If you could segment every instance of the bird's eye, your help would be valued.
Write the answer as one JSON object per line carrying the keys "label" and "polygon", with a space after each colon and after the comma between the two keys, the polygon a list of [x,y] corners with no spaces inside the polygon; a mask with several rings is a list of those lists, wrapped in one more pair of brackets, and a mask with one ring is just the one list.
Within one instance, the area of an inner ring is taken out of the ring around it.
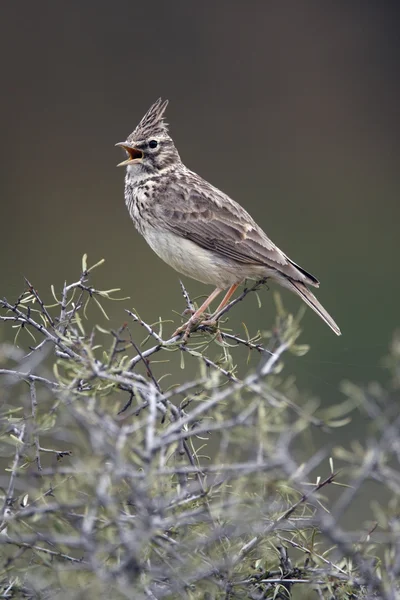
{"label": "bird's eye", "polygon": [[158,142],[155,140],[150,140],[149,143],[149,147],[153,149],[157,147],[158,146]]}

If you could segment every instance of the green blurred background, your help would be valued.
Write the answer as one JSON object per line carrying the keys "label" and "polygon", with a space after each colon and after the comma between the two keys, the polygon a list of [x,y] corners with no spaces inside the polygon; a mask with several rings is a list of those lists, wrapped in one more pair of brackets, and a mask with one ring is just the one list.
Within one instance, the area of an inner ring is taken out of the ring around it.
{"label": "green blurred background", "polygon": [[[125,321],[124,307],[135,307],[144,319],[173,318],[173,310],[184,310],[177,274],[161,262],[135,231],[123,203],[123,170],[115,168],[122,154],[113,144],[126,138],[151,103],[161,96],[170,99],[167,118],[184,162],[240,202],[288,255],[322,280],[318,296],[342,328],[343,336],[338,339],[309,309],[304,319],[303,341],[312,345],[311,353],[290,363],[302,388],[311,390],[327,403],[340,400],[339,383],[345,377],[359,382],[381,377],[379,362],[399,321],[398,302],[400,287],[397,264],[399,245],[399,43],[396,2],[264,2],[260,0],[207,2],[163,1],[29,2],[25,0],[1,4],[1,143],[0,294],[12,300],[22,291],[24,274],[44,296],[51,282],[60,287],[65,279],[76,279],[84,251],[92,262],[104,257],[107,263],[95,277],[99,288],[120,286],[133,300],[108,307],[113,328]],[[240,332],[243,320],[251,330],[270,327],[276,314],[271,291],[262,291],[263,308],[257,311],[255,298],[248,298],[231,313],[231,327]],[[210,290],[193,281],[185,281],[193,296]],[[301,302],[283,291],[284,303],[296,311]],[[347,427],[348,435],[362,433]]]}

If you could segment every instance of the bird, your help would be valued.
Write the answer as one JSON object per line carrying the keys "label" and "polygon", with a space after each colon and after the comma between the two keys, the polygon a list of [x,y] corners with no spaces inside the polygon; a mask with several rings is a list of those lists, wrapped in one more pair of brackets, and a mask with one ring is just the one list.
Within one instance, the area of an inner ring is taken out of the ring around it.
{"label": "bird", "polygon": [[[273,280],[298,295],[338,336],[342,334],[336,323],[307,286],[319,287],[318,279],[297,264],[278,248],[244,208],[230,197],[184,165],[172,138],[164,115],[169,101],[159,98],[148,110],[134,130],[125,141],[115,144],[124,150],[127,158],[116,166],[126,167],[125,184],[125,202],[131,218],[136,228],[156,254],[169,265],[182,274],[206,284],[212,284],[215,289],[191,316],[187,323],[178,328],[173,335],[182,336],[185,343],[192,332],[200,323],[217,324],[213,319],[229,301],[236,290],[245,280]],[[205,312],[213,301],[226,289],[226,294],[209,321],[202,321]]]}

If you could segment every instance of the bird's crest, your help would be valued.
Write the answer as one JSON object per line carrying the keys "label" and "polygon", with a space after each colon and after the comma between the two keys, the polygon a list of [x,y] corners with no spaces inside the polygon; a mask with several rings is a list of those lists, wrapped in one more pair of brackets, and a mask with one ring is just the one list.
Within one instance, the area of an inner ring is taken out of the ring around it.
{"label": "bird's crest", "polygon": [[159,136],[168,135],[168,125],[164,120],[163,116],[168,104],[168,100],[163,101],[160,97],[149,109],[143,117],[131,135],[129,136],[128,141],[130,140],[147,139],[152,136]]}

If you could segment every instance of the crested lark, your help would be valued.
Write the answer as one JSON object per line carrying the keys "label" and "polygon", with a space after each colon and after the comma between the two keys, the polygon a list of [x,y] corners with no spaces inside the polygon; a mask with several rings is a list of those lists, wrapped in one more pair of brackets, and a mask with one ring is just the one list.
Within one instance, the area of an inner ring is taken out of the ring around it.
{"label": "crested lark", "polygon": [[148,111],[126,141],[116,144],[126,150],[127,158],[117,166],[126,166],[125,189],[125,201],[130,215],[136,227],[159,257],[179,272],[207,284],[213,284],[215,289],[184,326],[180,327],[174,335],[184,332],[184,341],[213,300],[224,290],[229,289],[215,314],[227,303],[238,286],[246,279],[270,278],[299,295],[329,326],[337,335],[341,334],[339,327],[306,285],[319,286],[319,280],[295,263],[278,248],[242,207],[228,196],[186,167],[182,162],[163,118],[168,102],[159,99]]}

